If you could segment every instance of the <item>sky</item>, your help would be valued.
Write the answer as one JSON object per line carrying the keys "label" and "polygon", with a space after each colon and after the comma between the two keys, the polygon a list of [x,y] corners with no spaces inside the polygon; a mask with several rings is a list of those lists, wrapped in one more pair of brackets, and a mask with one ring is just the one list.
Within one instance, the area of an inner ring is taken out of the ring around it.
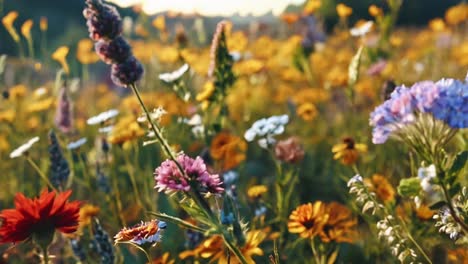
{"label": "sky", "polygon": [[152,14],[164,11],[174,11],[188,13],[198,12],[199,13],[210,16],[217,15],[230,15],[234,13],[239,13],[243,15],[249,14],[260,15],[270,11],[271,10],[276,14],[281,13],[287,5],[292,4],[302,3],[306,0],[107,0],[123,7],[127,7],[136,4],[142,4],[143,9],[147,14]]}

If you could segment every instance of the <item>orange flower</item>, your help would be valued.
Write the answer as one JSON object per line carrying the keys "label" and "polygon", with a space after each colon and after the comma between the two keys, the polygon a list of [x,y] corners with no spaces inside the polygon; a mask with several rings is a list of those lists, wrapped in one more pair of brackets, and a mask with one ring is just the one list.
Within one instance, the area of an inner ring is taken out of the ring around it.
{"label": "orange flower", "polygon": [[72,192],[71,190],[64,192],[58,194],[44,190],[38,198],[30,199],[26,197],[21,193],[17,193],[15,197],[15,209],[5,209],[0,212],[0,217],[3,221],[0,230],[0,243],[20,242],[32,237],[36,239],[42,239],[46,238],[50,239],[56,229],[63,233],[68,234],[73,233],[77,230],[79,221],[79,213],[80,201],[67,202]]}
{"label": "orange flower", "polygon": [[340,3],[336,6],[336,10],[337,12],[339,17],[341,18],[345,18],[349,17],[352,13],[353,11],[351,7],[345,5],[345,4]]}
{"label": "orange flower", "polygon": [[378,198],[385,203],[389,202],[394,201],[395,195],[395,191],[393,187],[389,182],[385,176],[379,174],[375,174],[371,177],[370,181],[366,179],[365,181],[370,188],[371,191],[375,192]]}
{"label": "orange flower", "polygon": [[293,13],[285,13],[281,15],[281,20],[282,20],[289,25],[293,24],[299,20],[299,16],[297,14]]}
{"label": "orange flower", "polygon": [[86,204],[80,209],[79,216],[80,226],[85,226],[91,224],[91,220],[99,214],[100,210],[100,208],[96,206],[90,204]]}
{"label": "orange flower", "polygon": [[371,16],[375,17],[379,17],[383,16],[383,10],[375,5],[371,5],[370,7],[369,5],[368,11]]}
{"label": "orange flower", "polygon": [[[184,259],[191,257],[210,259],[211,263],[217,260],[221,264],[225,264],[229,263],[234,264],[239,264],[240,262],[231,251],[230,256],[230,260],[228,263],[228,257],[225,253],[222,237],[217,235],[209,238],[200,243],[195,249],[185,251],[179,254],[179,258]],[[246,233],[246,239],[245,243],[240,249],[248,264],[255,264],[255,261],[253,259],[253,255],[263,255],[263,250],[259,246],[265,239],[267,235],[264,231],[260,230],[252,230]]]}
{"label": "orange flower", "polygon": [[340,159],[343,164],[346,165],[351,165],[355,163],[359,157],[359,152],[363,153],[367,152],[367,147],[365,144],[355,143],[354,139],[350,138],[351,137],[347,137],[343,139],[343,143],[337,144],[332,147],[332,151],[334,154],[334,159],[336,160]]}
{"label": "orange flower", "polygon": [[319,234],[322,241],[326,243],[333,241],[340,243],[345,242],[352,243],[356,237],[356,232],[355,228],[357,224],[357,219],[352,216],[352,212],[348,208],[341,204],[336,202],[332,202],[326,205],[327,209],[328,219],[322,230]]}
{"label": "orange flower", "polygon": [[133,243],[138,245],[142,245],[147,243],[154,244],[160,242],[162,237],[162,232],[166,227],[166,223],[155,219],[148,222],[142,222],[142,223],[130,228],[124,228],[118,233],[114,237],[116,243]]}
{"label": "orange flower", "polygon": [[306,238],[310,238],[314,237],[322,232],[324,227],[328,220],[329,216],[326,212],[325,204],[320,201],[318,201],[313,204],[311,203],[301,205],[294,210],[289,217],[288,228],[289,232],[294,233],[298,233],[301,237]]}
{"label": "orange flower", "polygon": [[221,132],[214,138],[211,144],[210,151],[210,155],[216,160],[221,162],[221,166],[223,170],[228,170],[233,168],[239,165],[246,158],[245,153],[247,146],[245,141],[239,137],[230,134],[226,132]]}

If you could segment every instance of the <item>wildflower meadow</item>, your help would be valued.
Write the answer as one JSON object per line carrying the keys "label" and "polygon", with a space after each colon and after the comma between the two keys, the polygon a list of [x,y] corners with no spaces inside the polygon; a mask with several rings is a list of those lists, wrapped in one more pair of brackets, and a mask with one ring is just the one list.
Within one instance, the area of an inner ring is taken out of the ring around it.
{"label": "wildflower meadow", "polygon": [[[145,263],[170,264],[181,263],[264,264],[403,263],[468,264],[468,2],[454,1],[443,8],[425,7],[427,20],[421,23],[410,5],[422,1],[402,0],[360,1],[306,0],[263,16],[206,16],[201,12],[188,13],[169,10],[150,15],[141,4],[125,8],[104,0],[61,1],[70,5],[62,9],[66,14],[20,5],[20,1],[0,0],[0,93],[0,263]],[[77,14],[78,22],[65,29],[68,14]],[[211,6],[223,9],[223,1],[211,1]]]}

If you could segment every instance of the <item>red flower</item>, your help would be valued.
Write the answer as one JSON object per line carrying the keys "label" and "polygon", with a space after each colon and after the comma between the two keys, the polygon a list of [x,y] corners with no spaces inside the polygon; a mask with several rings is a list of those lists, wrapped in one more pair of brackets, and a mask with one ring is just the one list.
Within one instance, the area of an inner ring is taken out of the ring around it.
{"label": "red flower", "polygon": [[0,228],[0,243],[19,242],[23,241],[34,235],[39,236],[52,234],[57,228],[60,232],[69,234],[74,232],[78,229],[80,201],[67,202],[71,194],[71,190],[57,194],[44,190],[38,198],[30,199],[26,197],[21,193],[17,193],[15,197],[15,209],[5,209],[0,212],[0,218],[2,222]]}

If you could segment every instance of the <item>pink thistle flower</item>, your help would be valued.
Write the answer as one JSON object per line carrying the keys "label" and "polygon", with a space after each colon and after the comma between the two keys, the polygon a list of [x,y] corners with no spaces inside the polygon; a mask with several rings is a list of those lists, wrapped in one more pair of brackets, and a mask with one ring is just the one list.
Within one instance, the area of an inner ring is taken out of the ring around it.
{"label": "pink thistle flower", "polygon": [[199,156],[193,159],[184,154],[181,154],[176,159],[184,171],[183,175],[173,160],[165,160],[155,171],[155,178],[156,184],[155,188],[160,192],[165,191],[165,192],[182,191],[187,192],[191,190],[192,186],[196,187],[199,192],[221,193],[225,190],[221,187],[222,183],[218,174],[210,174],[207,170],[206,164],[204,162]]}

